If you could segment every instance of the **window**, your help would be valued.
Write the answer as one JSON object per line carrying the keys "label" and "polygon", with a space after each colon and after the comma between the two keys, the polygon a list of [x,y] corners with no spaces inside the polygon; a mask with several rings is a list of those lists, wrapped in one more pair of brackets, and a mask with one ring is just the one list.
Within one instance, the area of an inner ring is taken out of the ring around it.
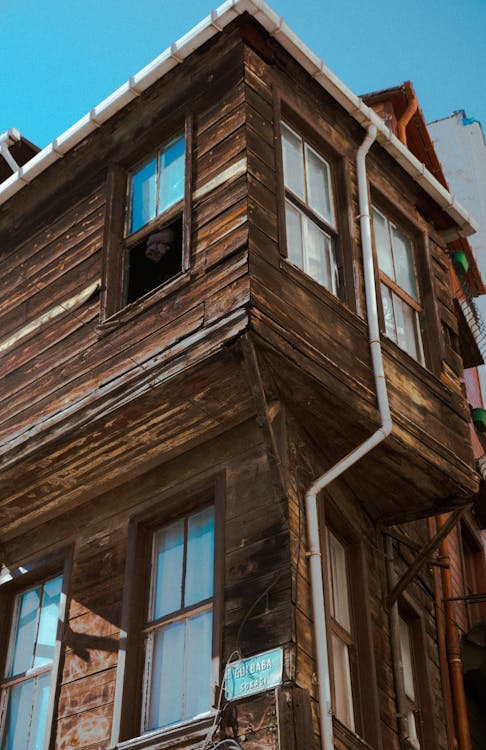
{"label": "window", "polygon": [[153,551],[151,575],[151,591],[145,635],[145,677],[146,693],[144,698],[142,731],[152,730],[197,717],[208,712],[211,705],[211,679],[213,596],[214,588],[214,509],[210,507],[198,511],[159,528],[153,535]]}
{"label": "window", "polygon": [[63,576],[56,576],[15,595],[9,637],[8,651],[1,688],[1,750],[42,750],[47,747],[50,728],[48,722],[50,696],[53,691],[55,651],[60,613]]}
{"label": "window", "polygon": [[327,528],[327,554],[331,643],[332,673],[333,677],[334,711],[337,718],[351,730],[355,731],[355,712],[353,696],[351,664],[354,647],[351,620],[349,575],[346,549],[340,540]]}
{"label": "window", "polygon": [[126,303],[131,303],[175,276],[182,271],[182,204],[184,196],[185,154],[185,138],[180,135],[161,148],[148,160],[129,173],[128,182],[128,204],[126,230],[127,264]]}
{"label": "window", "polygon": [[286,124],[282,122],[282,137],[283,171],[285,190],[285,218],[288,261],[302,270],[337,296],[340,286],[338,266],[336,260],[336,223],[331,171],[329,163],[299,135]]}
{"label": "window", "polygon": [[407,708],[408,730],[410,738],[418,741],[417,726],[416,720],[417,704],[416,693],[417,695],[416,680],[413,660],[412,643],[412,636],[409,623],[401,616],[399,616],[399,634],[405,696],[407,703]]}
{"label": "window", "polygon": [[188,165],[191,148],[191,126],[189,117],[185,128],[177,130],[154,150],[147,150],[145,158],[126,167],[114,164],[109,172],[107,210],[104,240],[105,257],[102,312],[105,319],[152,293],[183,274],[189,267],[190,230],[189,226],[190,208],[190,170]]}
{"label": "window", "polygon": [[189,721],[192,735],[199,733],[203,738],[214,719],[213,710],[216,688],[219,683],[222,611],[223,567],[223,481],[218,478],[210,483],[166,499],[133,519],[130,525],[121,625],[122,636],[119,654],[111,743],[113,747],[151,747],[154,738],[186,732]]}
{"label": "window", "polygon": [[373,214],[374,237],[378,262],[384,323],[386,335],[416,360],[424,365],[424,356],[420,326],[421,305],[414,259],[414,250],[411,238],[374,207]]}

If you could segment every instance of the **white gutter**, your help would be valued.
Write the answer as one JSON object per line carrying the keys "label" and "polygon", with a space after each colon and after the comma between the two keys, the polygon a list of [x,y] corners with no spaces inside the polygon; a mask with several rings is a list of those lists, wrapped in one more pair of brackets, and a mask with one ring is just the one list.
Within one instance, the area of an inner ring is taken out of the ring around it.
{"label": "white gutter", "polygon": [[477,231],[477,225],[469,214],[436,179],[425,167],[389,130],[379,116],[337,78],[322,61],[300,40],[277,14],[262,0],[228,0],[190,31],[98,105],[90,110],[83,118],[57,138],[14,174],[0,185],[0,206],[41,173],[113,116],[191,54],[203,44],[221,31],[230,23],[245,12],[255,18],[302,66],[317,82],[337,100],[352,117],[365,127],[374,124],[377,130],[377,140],[405,170],[447,213],[459,228],[448,233],[447,240],[469,235]]}
{"label": "white gutter", "polygon": [[21,140],[21,134],[17,129],[11,128],[0,135],[0,154],[5,160],[10,168],[14,173],[18,171],[20,167],[12,156],[9,151],[9,147]]}
{"label": "white gutter", "polygon": [[322,750],[333,750],[333,738],[330,683],[323,581],[317,503],[317,494],[352,466],[388,436],[392,429],[392,424],[381,350],[372,249],[370,211],[366,166],[366,156],[377,135],[377,128],[373,124],[368,127],[367,134],[357,153],[358,192],[368,326],[368,332],[371,355],[381,426],[366,441],[356,448],[315,481],[308,490],[305,498],[309,549],[308,553],[310,568],[314,621],[314,633],[319,691],[319,698],[321,741]]}

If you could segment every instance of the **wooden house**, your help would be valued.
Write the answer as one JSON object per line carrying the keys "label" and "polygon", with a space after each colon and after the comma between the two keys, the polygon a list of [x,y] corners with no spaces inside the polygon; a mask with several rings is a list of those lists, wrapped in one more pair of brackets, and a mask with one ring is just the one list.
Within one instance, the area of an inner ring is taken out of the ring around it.
{"label": "wooden house", "polygon": [[[0,593],[1,747],[106,750],[233,747],[289,750],[316,747],[356,750],[448,747],[430,572],[421,570],[391,606],[389,597],[414,563],[398,525],[467,507],[480,487],[469,438],[469,407],[463,391],[459,330],[449,283],[448,244],[474,231],[473,220],[372,109],[345,87],[262,0],[230,0],[0,184],[2,410],[0,416]],[[313,483],[351,453],[353,461],[316,496],[318,552],[308,549],[306,498]],[[421,521],[410,544],[425,562],[433,551]],[[322,611],[316,606],[308,561],[309,550],[320,568]],[[376,445],[358,459],[354,451],[376,434]],[[320,616],[325,631],[313,635]]]}

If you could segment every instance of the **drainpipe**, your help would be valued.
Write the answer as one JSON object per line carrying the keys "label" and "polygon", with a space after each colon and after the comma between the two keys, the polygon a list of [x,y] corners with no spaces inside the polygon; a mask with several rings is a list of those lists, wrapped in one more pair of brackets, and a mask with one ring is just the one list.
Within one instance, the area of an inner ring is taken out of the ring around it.
{"label": "drainpipe", "polygon": [[403,86],[406,95],[409,101],[405,111],[397,123],[397,135],[400,141],[407,147],[406,127],[417,110],[418,106],[418,101],[412,88],[410,82],[407,81]]}
{"label": "drainpipe", "polygon": [[0,154],[5,160],[14,174],[19,171],[20,167],[10,153],[9,148],[11,146],[16,142],[20,140],[20,133],[12,128],[0,134]]}
{"label": "drainpipe", "polygon": [[333,737],[330,681],[324,597],[317,504],[317,494],[380,443],[391,433],[392,425],[381,350],[372,249],[371,233],[370,210],[365,160],[368,152],[376,137],[377,129],[373,124],[368,127],[366,136],[357,153],[358,190],[363,258],[369,341],[381,425],[375,433],[315,481],[307,491],[305,497],[309,551],[308,552],[310,571],[314,620],[314,634],[319,692],[320,725],[322,750],[333,750]]}
{"label": "drainpipe", "polygon": [[[446,628],[446,642],[453,703],[456,735],[458,750],[472,750],[468,715],[463,676],[463,669],[458,631],[454,617],[454,603],[450,600],[453,595],[452,573],[449,566],[441,568],[442,588],[443,593]],[[450,549],[449,540],[447,536],[441,543],[439,550],[441,560],[446,563],[450,563]],[[437,525],[439,529],[445,524],[447,516],[441,515],[437,517]]]}

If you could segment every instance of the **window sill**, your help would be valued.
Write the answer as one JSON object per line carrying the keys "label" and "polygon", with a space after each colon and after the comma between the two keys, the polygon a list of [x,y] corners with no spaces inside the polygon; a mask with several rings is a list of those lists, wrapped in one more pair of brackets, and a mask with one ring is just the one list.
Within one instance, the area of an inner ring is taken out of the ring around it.
{"label": "window sill", "polygon": [[138,737],[109,746],[109,750],[159,750],[174,747],[181,744],[181,739],[185,745],[198,743],[205,739],[214,722],[215,712],[211,713],[200,718],[191,720],[158,730],[152,731]]}
{"label": "window sill", "polygon": [[333,716],[333,730],[337,740],[351,750],[375,750],[372,746],[367,743],[364,739],[348,728]]}
{"label": "window sill", "polygon": [[124,324],[145,311],[161,300],[166,298],[189,282],[190,278],[190,272],[186,271],[179,274],[159,287],[125,306],[105,319],[98,325],[97,329],[99,336],[105,335],[112,330]]}

